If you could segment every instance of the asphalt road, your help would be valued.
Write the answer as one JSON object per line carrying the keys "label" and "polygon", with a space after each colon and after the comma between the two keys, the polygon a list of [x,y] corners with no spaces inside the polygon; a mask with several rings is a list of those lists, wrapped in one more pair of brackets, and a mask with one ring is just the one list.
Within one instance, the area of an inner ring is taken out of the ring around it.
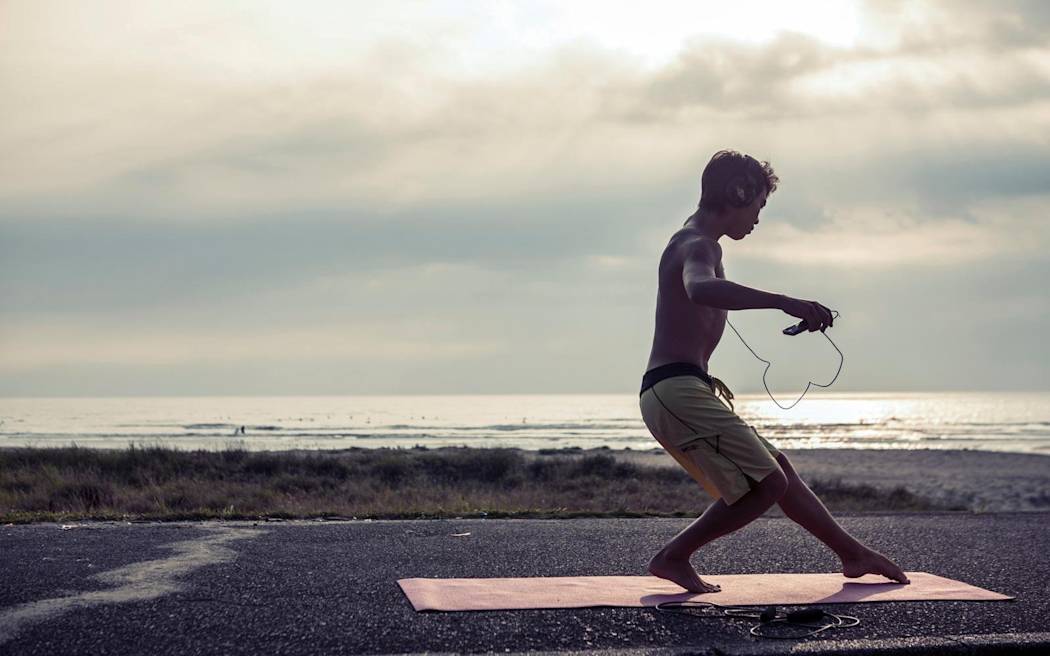
{"label": "asphalt road", "polygon": [[[746,621],[685,618],[637,608],[611,608],[453,613],[415,613],[395,582],[404,577],[484,577],[642,574],[647,557],[688,521],[673,519],[473,520],[306,522],[77,523],[75,529],[45,524],[0,527],[0,654],[284,654],[618,650],[670,653],[876,653],[965,652],[974,646],[1012,644],[1017,653],[1049,653],[1048,631],[1050,562],[1047,556],[1050,516],[1045,513],[840,515],[841,523],[855,536],[897,560],[906,570],[931,572],[1018,597],[1008,602],[895,602],[824,605],[827,610],[859,617],[862,624],[801,641],[770,641],[750,637]],[[837,572],[835,555],[787,518],[765,517],[706,546],[694,561],[702,573]]]}

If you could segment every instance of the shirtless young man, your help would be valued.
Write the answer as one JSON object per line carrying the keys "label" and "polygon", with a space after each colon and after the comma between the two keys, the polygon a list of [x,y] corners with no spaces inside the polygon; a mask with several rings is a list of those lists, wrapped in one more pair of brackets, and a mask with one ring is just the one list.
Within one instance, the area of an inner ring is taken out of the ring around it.
{"label": "shirtless young man", "polygon": [[[809,332],[832,326],[832,312],[819,303],[754,289],[725,280],[720,237],[742,240],[759,224],[759,213],[779,181],[769,164],[731,150],[716,153],[703,172],[700,207],[671,238],[659,262],[659,280],[654,340],[639,400],[643,418],[654,438],[716,499],[697,520],[677,535],[649,561],[648,571],[694,592],[717,592],[721,587],[703,581],[690,564],[690,557],[704,544],[743,527],[777,502],[785,514],[830,547],[841,559],[844,576],[854,578],[873,572],[905,584],[910,581],[893,561],[859,542],[841,527],[795,471],[787,458],[732,411],[732,393],[721,381],[708,374],[708,362],[723,333],[728,310],[777,309],[806,321]],[[716,397],[720,391],[730,407]]]}

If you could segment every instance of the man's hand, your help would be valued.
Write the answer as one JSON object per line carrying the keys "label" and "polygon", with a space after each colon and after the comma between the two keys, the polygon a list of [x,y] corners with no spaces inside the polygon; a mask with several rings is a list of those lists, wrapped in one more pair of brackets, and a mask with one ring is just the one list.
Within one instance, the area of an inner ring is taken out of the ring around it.
{"label": "man's hand", "polygon": [[827,326],[833,326],[833,318],[831,310],[816,301],[807,301],[785,296],[780,309],[792,316],[805,320],[809,333],[818,330],[823,332]]}

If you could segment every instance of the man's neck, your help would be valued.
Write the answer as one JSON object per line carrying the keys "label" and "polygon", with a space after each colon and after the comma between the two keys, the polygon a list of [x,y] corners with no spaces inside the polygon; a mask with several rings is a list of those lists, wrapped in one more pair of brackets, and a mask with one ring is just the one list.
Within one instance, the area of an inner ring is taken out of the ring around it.
{"label": "man's neck", "polygon": [[717,242],[725,233],[725,229],[720,220],[719,216],[705,210],[699,209],[687,219],[683,227],[689,228],[698,232],[704,236]]}

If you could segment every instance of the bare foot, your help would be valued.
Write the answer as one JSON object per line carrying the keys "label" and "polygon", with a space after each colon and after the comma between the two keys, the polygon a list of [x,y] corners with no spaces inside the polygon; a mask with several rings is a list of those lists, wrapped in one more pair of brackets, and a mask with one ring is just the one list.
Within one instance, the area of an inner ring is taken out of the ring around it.
{"label": "bare foot", "polygon": [[704,582],[699,576],[687,560],[677,560],[666,557],[661,552],[652,558],[648,565],[648,571],[652,575],[672,582],[694,593],[719,592],[721,589],[719,585]]}
{"label": "bare foot", "polygon": [[900,583],[907,584],[911,582],[900,567],[880,553],[865,547],[860,553],[842,559],[844,576],[851,578],[857,578],[869,573],[880,574]]}

